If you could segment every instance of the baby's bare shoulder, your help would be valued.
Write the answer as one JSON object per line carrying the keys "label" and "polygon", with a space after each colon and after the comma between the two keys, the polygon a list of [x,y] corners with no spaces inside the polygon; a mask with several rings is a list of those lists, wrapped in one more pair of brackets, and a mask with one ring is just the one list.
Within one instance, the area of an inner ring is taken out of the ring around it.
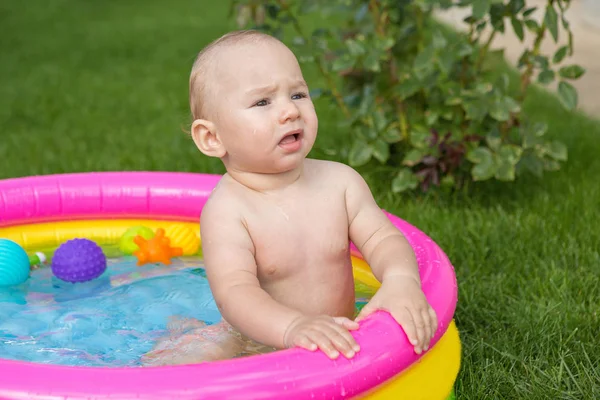
{"label": "baby's bare shoulder", "polygon": [[225,175],[213,190],[203,208],[201,215],[201,223],[213,223],[215,220],[224,221],[240,220],[243,203],[240,196],[239,190],[233,182]]}
{"label": "baby's bare shoulder", "polygon": [[320,179],[324,179],[330,182],[339,182],[345,184],[349,183],[357,179],[362,179],[359,173],[349,166],[339,162],[324,160],[307,159],[307,166],[311,171],[313,176],[317,177]]}

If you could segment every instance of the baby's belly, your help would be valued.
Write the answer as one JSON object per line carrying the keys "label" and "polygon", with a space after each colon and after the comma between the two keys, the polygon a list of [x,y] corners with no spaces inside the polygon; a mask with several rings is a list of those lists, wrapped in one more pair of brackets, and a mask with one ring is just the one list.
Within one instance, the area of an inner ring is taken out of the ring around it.
{"label": "baby's belly", "polygon": [[307,315],[324,315],[353,317],[355,308],[355,302],[354,283],[351,268],[346,272],[341,272],[335,276],[324,276],[319,279],[314,280],[310,279],[304,279],[300,276],[280,281],[270,282],[262,287],[276,300],[289,307],[297,310]]}

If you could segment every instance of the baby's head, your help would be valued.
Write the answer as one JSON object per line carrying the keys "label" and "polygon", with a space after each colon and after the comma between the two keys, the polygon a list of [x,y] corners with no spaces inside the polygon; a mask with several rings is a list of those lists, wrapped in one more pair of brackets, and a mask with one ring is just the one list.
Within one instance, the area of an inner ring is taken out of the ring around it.
{"label": "baby's head", "polygon": [[225,35],[210,44],[200,52],[193,66],[190,78],[190,106],[193,118],[191,133],[196,145],[204,154],[222,159],[228,171],[260,173],[279,173],[298,168],[314,144],[318,126],[317,117],[297,59],[285,45],[274,37],[255,31],[237,31]]}

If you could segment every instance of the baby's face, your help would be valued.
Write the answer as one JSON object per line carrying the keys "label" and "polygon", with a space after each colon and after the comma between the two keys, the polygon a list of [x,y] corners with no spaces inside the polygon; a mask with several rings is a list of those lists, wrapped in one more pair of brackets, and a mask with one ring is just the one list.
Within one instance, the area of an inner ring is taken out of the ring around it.
{"label": "baby's face", "polygon": [[286,172],[298,167],[311,149],[316,138],[318,124],[317,117],[298,63],[292,52],[279,42],[263,41],[258,43],[242,44],[228,48],[215,59],[214,81],[210,82],[209,113],[227,153],[223,160],[227,168],[245,172],[262,173],[275,173]]}

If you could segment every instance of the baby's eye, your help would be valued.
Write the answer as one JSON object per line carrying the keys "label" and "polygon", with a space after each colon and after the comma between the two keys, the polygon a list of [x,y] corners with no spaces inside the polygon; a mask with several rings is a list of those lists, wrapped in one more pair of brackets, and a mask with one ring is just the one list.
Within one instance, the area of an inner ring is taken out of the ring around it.
{"label": "baby's eye", "polygon": [[263,99],[259,101],[254,104],[254,106],[263,107],[268,105],[268,101],[267,99]]}
{"label": "baby's eye", "polygon": [[294,100],[303,99],[301,98],[306,98],[308,97],[307,93],[301,92],[300,92],[292,95],[292,99]]}

